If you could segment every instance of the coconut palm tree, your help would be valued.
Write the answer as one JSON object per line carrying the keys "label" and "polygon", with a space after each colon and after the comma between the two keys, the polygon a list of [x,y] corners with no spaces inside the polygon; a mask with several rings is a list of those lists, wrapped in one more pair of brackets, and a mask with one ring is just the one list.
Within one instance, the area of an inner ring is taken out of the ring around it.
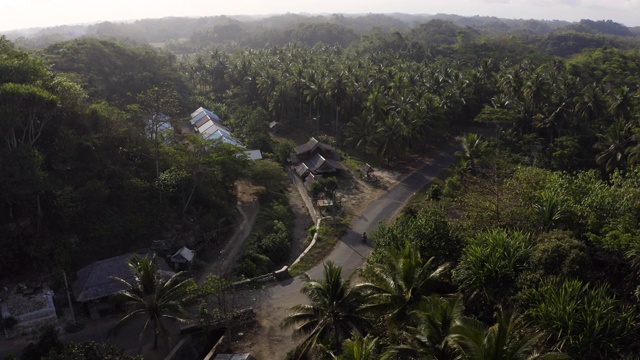
{"label": "coconut palm tree", "polygon": [[632,111],[634,99],[634,95],[631,89],[627,86],[622,86],[622,87],[615,89],[614,92],[609,109],[609,110],[615,117],[620,119],[627,120],[631,118]]}
{"label": "coconut palm tree", "polygon": [[296,348],[295,355],[299,358],[307,354],[312,348],[323,343],[332,343],[334,354],[339,354],[341,349],[341,340],[351,337],[353,333],[363,334],[368,325],[367,319],[361,313],[361,295],[355,290],[349,288],[349,281],[341,278],[341,267],[337,266],[332,262],[323,263],[324,271],[324,277],[320,280],[313,280],[305,273],[304,284],[301,291],[310,298],[311,304],[302,304],[291,307],[288,314],[282,322],[283,327],[296,326],[293,333],[294,337],[305,336],[304,341]]}
{"label": "coconut palm tree", "polygon": [[600,165],[604,164],[606,172],[611,172],[618,167],[624,167],[627,161],[626,157],[629,150],[627,146],[631,143],[632,135],[632,124],[625,122],[622,120],[618,120],[611,125],[604,134],[598,134],[598,141],[594,146],[595,148],[600,150],[600,152],[596,157],[596,162]]}
{"label": "coconut palm tree", "polygon": [[541,71],[536,71],[530,75],[530,76],[524,84],[523,89],[523,93],[527,102],[536,110],[540,108],[545,102],[546,98],[549,93],[549,85],[548,80],[545,73]]}
{"label": "coconut palm tree", "polygon": [[454,348],[449,340],[453,328],[458,325],[463,317],[463,305],[461,296],[456,296],[452,298],[446,298],[433,296],[421,302],[418,309],[411,313],[417,320],[417,325],[406,327],[403,330],[405,340],[403,344],[395,346],[388,350],[389,353],[404,354],[422,359],[436,359],[440,360],[455,359],[457,355]]}
{"label": "coconut palm tree", "polygon": [[594,83],[586,86],[574,101],[575,103],[575,110],[579,117],[589,125],[596,123],[600,119],[605,115],[606,104],[604,96],[604,91],[602,86]]}
{"label": "coconut palm tree", "polygon": [[404,156],[408,149],[408,135],[406,126],[399,117],[390,114],[387,119],[381,121],[378,125],[374,142],[376,146],[377,151],[376,153],[379,158],[387,160],[386,161],[388,165],[391,160]]}
{"label": "coconut palm tree", "polygon": [[442,295],[449,292],[450,287],[446,279],[446,274],[449,269],[449,264],[443,264],[436,268],[433,263],[436,259],[432,258],[425,262],[422,259],[416,246],[407,243],[403,250],[388,250],[387,256],[390,261],[374,265],[370,268],[370,282],[359,284],[356,288],[367,294],[367,304],[363,306],[363,310],[371,314],[385,316],[391,325],[399,328],[409,323],[410,315],[424,298],[435,294]]}
{"label": "coconut palm tree", "polygon": [[363,115],[354,117],[347,127],[348,135],[347,142],[351,144],[356,148],[364,148],[365,152],[369,146],[374,140],[377,133],[377,126],[374,119],[370,116]]}
{"label": "coconut palm tree", "polygon": [[485,153],[488,146],[488,142],[480,135],[475,133],[465,133],[462,138],[462,143],[463,151],[456,152],[455,155],[464,159],[468,162],[470,166],[472,171],[476,170],[477,161],[482,158]]}
{"label": "coconut palm tree", "polygon": [[343,351],[341,355],[336,355],[325,349],[325,352],[329,355],[331,359],[338,360],[378,360],[391,359],[392,353],[387,353],[379,354],[378,349],[378,338],[374,338],[368,335],[365,338],[356,333],[354,339],[348,339],[343,342]]}
{"label": "coconut palm tree", "polygon": [[167,336],[167,331],[163,319],[182,322],[186,321],[188,317],[186,306],[192,298],[189,291],[195,284],[191,278],[187,278],[185,272],[176,273],[167,280],[162,279],[157,272],[155,255],[150,258],[134,255],[128,262],[133,275],[133,283],[121,278],[113,278],[125,284],[128,288],[117,295],[129,308],[128,313],[117,323],[113,329],[115,336],[121,328],[135,319],[141,317],[146,318],[140,336],[140,341],[148,328],[152,329],[154,336],[153,348],[156,349],[158,344],[158,335]]}
{"label": "coconut palm tree", "polygon": [[473,360],[522,360],[537,359],[542,360],[569,359],[566,355],[559,353],[548,353],[540,354],[535,351],[535,347],[539,341],[540,335],[530,335],[523,331],[524,329],[522,318],[512,313],[506,313],[499,317],[497,323],[488,328],[476,320],[465,318],[452,328],[452,333],[448,338],[459,354],[458,359]]}

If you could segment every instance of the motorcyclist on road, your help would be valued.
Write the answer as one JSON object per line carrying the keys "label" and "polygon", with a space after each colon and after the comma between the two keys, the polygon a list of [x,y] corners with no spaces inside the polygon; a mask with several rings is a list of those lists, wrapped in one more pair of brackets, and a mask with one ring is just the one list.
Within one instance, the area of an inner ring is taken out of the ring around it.
{"label": "motorcyclist on road", "polygon": [[362,235],[362,241],[364,244],[367,240],[367,236],[366,232],[363,232]]}

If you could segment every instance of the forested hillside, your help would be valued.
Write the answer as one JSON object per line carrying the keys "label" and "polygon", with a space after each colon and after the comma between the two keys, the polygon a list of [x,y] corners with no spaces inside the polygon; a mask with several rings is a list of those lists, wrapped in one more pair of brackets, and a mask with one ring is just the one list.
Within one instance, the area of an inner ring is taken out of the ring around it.
{"label": "forested hillside", "polygon": [[[417,17],[307,17],[288,15],[269,20],[218,18],[178,41],[167,34],[160,50],[122,40],[83,38],[55,44],[28,54],[3,38],[0,48],[0,134],[5,141],[0,151],[0,239],[3,250],[0,265],[5,273],[74,266],[114,251],[123,252],[173,234],[222,234],[232,219],[234,180],[251,176],[264,181],[255,166],[236,156],[238,149],[175,132],[149,134],[145,125],[159,113],[170,115],[176,129],[191,110],[203,105],[221,116],[242,143],[263,149],[267,156],[283,163],[292,146],[286,140],[321,136],[345,153],[368,157],[392,168],[396,162],[435,147],[448,135],[457,134],[464,145],[447,179],[393,221],[371,235],[377,247],[361,275],[364,284],[351,288],[339,281],[339,271],[328,264],[326,289],[329,295],[346,295],[341,301],[317,302],[330,308],[301,314],[314,330],[298,350],[319,359],[365,346],[375,359],[387,351],[393,358],[523,359],[535,353],[565,353],[576,359],[628,359],[638,357],[638,330],[640,205],[640,52],[636,33],[617,23],[585,21],[575,24],[487,19],[442,18],[425,21]],[[282,125],[278,140],[268,133],[272,120]],[[344,305],[340,317],[320,318],[336,310],[334,304]]]}
{"label": "forested hillside", "polygon": [[190,102],[190,90],[181,79],[172,56],[146,47],[137,47],[114,42],[86,39],[47,48],[47,60],[12,48],[11,44],[3,39],[0,50],[0,99],[2,147],[0,151],[0,190],[2,202],[0,209],[0,242],[3,249],[0,266],[6,275],[65,269],[73,270],[91,261],[151,246],[154,240],[170,240],[174,237],[214,240],[229,231],[235,200],[232,190],[234,181],[246,173],[247,161],[236,156],[238,150],[226,144],[203,144],[200,139],[187,135],[152,132],[159,114],[166,114],[178,129],[194,108]]}

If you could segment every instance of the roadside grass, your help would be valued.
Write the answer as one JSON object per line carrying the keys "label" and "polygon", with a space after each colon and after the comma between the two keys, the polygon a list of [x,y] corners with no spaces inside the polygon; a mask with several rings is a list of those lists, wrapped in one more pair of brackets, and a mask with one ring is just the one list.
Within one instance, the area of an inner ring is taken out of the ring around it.
{"label": "roadside grass", "polygon": [[439,186],[441,190],[444,188],[445,180],[453,174],[451,169],[448,168],[443,171],[426,186],[418,192],[411,198],[406,207],[415,207],[420,206],[431,200],[431,196],[432,192],[431,187],[435,185]]}
{"label": "roadside grass", "polygon": [[340,238],[346,234],[349,226],[349,218],[338,218],[334,225],[332,218],[323,220],[320,227],[318,237],[315,245],[298,263],[289,268],[289,273],[293,278],[303,273],[321,262],[333,249]]}
{"label": "roadside grass", "polygon": [[374,156],[370,153],[368,153],[362,149],[356,149],[350,148],[345,151],[341,149],[344,156],[342,163],[351,173],[356,174],[360,177],[360,169],[367,164],[368,164],[375,168],[380,168],[384,167],[384,165],[379,158]]}

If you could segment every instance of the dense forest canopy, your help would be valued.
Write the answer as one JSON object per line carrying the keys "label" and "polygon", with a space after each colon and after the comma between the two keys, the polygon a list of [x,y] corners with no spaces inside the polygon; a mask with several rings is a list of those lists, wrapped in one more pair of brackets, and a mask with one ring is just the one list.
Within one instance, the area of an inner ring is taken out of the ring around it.
{"label": "dense forest canopy", "polygon": [[[59,268],[72,269],[100,257],[150,245],[154,240],[172,238],[214,239],[223,237],[233,219],[234,181],[249,177],[268,188],[293,146],[268,134],[271,121],[282,124],[281,138],[321,136],[347,154],[365,156],[385,167],[439,145],[448,135],[459,135],[463,147],[447,181],[429,191],[429,199],[406,210],[395,223],[384,224],[372,237],[377,246],[362,275],[368,291],[348,300],[371,299],[361,332],[377,338],[371,348],[395,350],[397,358],[456,357],[466,348],[510,340],[508,347],[528,343],[524,353],[560,351],[579,359],[634,358],[638,347],[637,305],[640,294],[639,250],[640,58],[637,33],[611,21],[582,21],[576,24],[446,16],[429,19],[410,15],[308,16],[289,14],[270,19],[218,18],[147,20],[126,24],[97,24],[90,28],[98,35],[49,44],[48,40],[0,39],[0,247],[0,267],[5,274]],[[216,112],[245,145],[260,148],[272,162],[255,165],[238,156],[238,147],[206,140],[180,131],[148,132],[158,113],[168,114],[176,130],[199,105]],[[287,224],[268,218],[274,225],[251,245],[258,252],[286,247]],[[333,333],[314,338],[336,353],[350,333]],[[276,202],[274,212],[287,214],[286,205]],[[15,45],[41,47],[29,53]],[[335,281],[340,271],[326,264]]]}
{"label": "dense forest canopy", "polygon": [[[150,123],[157,113],[168,114],[178,129],[190,112],[190,90],[181,77],[172,56],[149,48],[93,39],[79,40],[49,48],[43,57],[36,57],[15,49],[3,38],[0,55],[2,116],[0,131],[3,140],[0,152],[1,230],[0,241],[4,250],[0,264],[5,274],[39,271],[49,267],[72,269],[93,260],[149,246],[152,240],[171,239],[174,225],[180,226],[179,235],[200,238],[214,230],[218,233],[231,222],[234,197],[231,190],[234,181],[244,173],[245,161],[236,156],[238,150],[226,144],[202,144],[202,140],[179,134],[150,133]],[[202,216],[195,222],[185,222],[194,212]]]}

